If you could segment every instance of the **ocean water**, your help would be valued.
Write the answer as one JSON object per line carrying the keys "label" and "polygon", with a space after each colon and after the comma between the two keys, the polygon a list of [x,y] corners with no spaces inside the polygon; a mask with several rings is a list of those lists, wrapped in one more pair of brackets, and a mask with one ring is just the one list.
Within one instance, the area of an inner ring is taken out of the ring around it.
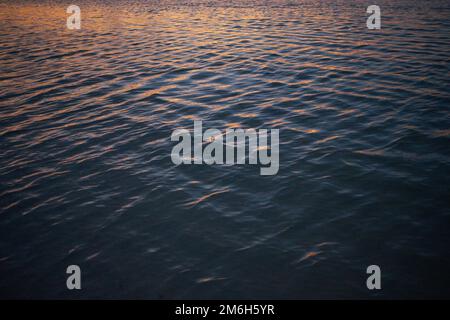
{"label": "ocean water", "polygon": [[[368,1],[244,1],[0,1],[0,298],[142,298],[149,299],[258,298],[275,299],[326,298],[450,298],[450,142],[450,1],[375,1],[381,8],[382,30],[368,30],[366,25]],[[202,120],[204,128],[264,128],[280,130],[280,169],[276,176],[261,176],[257,165],[173,165],[171,134],[177,128],[193,129],[193,120]],[[67,265],[78,264],[82,271],[82,291],[66,289]],[[67,5],[74,3],[81,8],[82,30],[66,29]],[[382,290],[368,291],[366,267],[375,264],[381,267]]]}

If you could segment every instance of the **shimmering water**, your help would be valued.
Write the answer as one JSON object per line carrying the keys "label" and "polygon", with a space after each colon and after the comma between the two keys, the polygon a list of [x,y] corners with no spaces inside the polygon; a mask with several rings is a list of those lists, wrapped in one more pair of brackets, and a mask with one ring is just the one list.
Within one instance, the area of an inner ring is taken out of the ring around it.
{"label": "shimmering water", "polygon": [[[450,1],[376,1],[382,12],[382,30],[366,29],[368,1],[72,1],[82,9],[82,30],[66,30],[67,1],[40,2],[0,1],[0,297],[17,298],[363,298],[450,297],[450,211],[449,207],[450,137]],[[280,170],[277,176],[260,176],[258,166],[174,166],[170,159],[172,130],[193,127],[193,120],[202,120],[208,128],[278,128],[280,132]],[[382,269],[382,291],[374,292],[366,290],[366,268],[375,263]],[[82,268],[82,291],[66,290],[66,267],[74,263]]]}

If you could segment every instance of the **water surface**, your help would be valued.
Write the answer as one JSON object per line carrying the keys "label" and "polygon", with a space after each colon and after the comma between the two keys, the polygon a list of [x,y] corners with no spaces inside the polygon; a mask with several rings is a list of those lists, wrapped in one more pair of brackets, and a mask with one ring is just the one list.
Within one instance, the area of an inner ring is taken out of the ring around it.
{"label": "water surface", "polygon": [[[450,133],[450,3],[446,1],[376,1],[382,11],[382,30],[366,29],[367,1],[78,1],[82,14],[82,30],[66,30],[67,1],[38,2],[0,1],[0,298],[141,298],[156,299],[189,298],[413,298],[450,297],[449,211]],[[174,166],[170,159],[172,130],[183,128],[192,129],[194,120],[202,120],[206,128],[276,128],[280,130],[280,170],[276,176],[259,176],[259,166]],[[67,291],[65,269],[72,263],[82,268],[82,291]],[[373,263],[382,269],[382,291],[373,292],[366,289],[366,268]]]}

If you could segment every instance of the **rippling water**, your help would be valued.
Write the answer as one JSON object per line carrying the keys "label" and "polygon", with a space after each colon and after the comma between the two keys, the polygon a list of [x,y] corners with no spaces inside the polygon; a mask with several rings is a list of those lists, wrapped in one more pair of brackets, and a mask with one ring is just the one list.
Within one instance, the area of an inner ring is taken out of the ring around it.
{"label": "rippling water", "polygon": [[[82,16],[82,30],[66,30],[66,2],[0,1],[0,297],[41,298],[291,298],[450,297],[450,212],[449,208],[450,136],[450,3],[446,1],[376,1],[382,12],[382,30],[366,29],[367,1],[303,1],[78,1]],[[172,130],[193,127],[193,120],[202,120],[208,128],[280,128],[280,170],[276,176],[260,176],[258,166],[174,166],[170,159]],[[69,264],[81,265],[83,290],[76,292],[66,290],[66,269]],[[382,291],[375,292],[366,290],[366,268],[375,263],[382,269]]]}

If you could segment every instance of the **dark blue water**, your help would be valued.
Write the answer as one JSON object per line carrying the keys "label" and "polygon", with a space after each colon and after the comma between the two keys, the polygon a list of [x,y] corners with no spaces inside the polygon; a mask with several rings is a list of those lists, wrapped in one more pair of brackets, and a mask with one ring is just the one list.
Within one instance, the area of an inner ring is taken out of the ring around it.
{"label": "dark blue water", "polygon": [[[66,2],[0,2],[0,298],[292,298],[450,298],[450,177],[450,1],[376,1],[382,12],[382,30],[367,30],[366,23],[368,1],[80,1],[82,30],[66,29]],[[194,120],[202,120],[205,128],[263,128],[280,130],[280,170],[276,176],[260,176],[259,166],[173,165],[170,158],[172,130],[183,128],[192,129]],[[366,266],[378,264],[382,272],[382,290],[370,292],[366,287]],[[82,291],[66,290],[66,268],[73,263],[82,269]]]}

